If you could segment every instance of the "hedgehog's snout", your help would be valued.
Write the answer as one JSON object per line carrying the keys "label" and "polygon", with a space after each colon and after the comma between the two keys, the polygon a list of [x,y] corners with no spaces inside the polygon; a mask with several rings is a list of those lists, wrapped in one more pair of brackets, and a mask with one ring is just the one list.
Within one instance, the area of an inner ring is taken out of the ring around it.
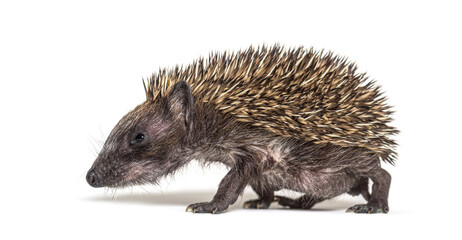
{"label": "hedgehog's snout", "polygon": [[98,187],[102,187],[101,181],[99,176],[98,175],[94,170],[93,168],[89,170],[87,174],[86,179],[89,185],[96,188]]}

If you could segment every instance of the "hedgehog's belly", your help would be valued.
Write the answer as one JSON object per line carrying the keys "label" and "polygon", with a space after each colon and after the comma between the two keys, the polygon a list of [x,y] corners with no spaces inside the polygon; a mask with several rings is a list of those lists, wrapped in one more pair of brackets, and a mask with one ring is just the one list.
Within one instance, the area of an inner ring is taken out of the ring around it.
{"label": "hedgehog's belly", "polygon": [[[266,151],[266,156],[265,160],[270,162],[268,169],[264,171],[260,181],[269,188],[275,190],[284,189],[288,189],[316,196],[327,198],[334,197],[349,191],[360,178],[346,172],[342,162],[343,156],[339,155],[334,158],[328,158],[326,157],[332,149],[328,147],[316,149],[316,152],[309,148],[305,155],[297,151],[303,152],[303,148],[313,146],[303,143],[291,142],[287,142],[283,139],[278,139],[268,144]],[[302,157],[315,159],[322,157],[327,158],[320,160],[322,163],[317,164],[316,161],[305,161]],[[321,153],[326,152],[326,154]]]}
{"label": "hedgehog's belly", "polygon": [[335,173],[324,172],[316,171],[317,172],[309,171],[305,171],[307,172],[302,172],[300,176],[296,181],[294,185],[295,189],[291,190],[301,191],[311,195],[329,198],[337,196],[349,191],[359,179],[348,174],[339,172]]}
{"label": "hedgehog's belly", "polygon": [[262,184],[273,190],[287,189],[307,194],[313,196],[328,198],[334,197],[340,195],[349,191],[359,179],[356,177],[343,173],[331,173],[320,171],[312,171],[306,170],[298,172],[295,174],[289,174],[285,172],[276,171],[264,174],[262,178],[261,177]]}

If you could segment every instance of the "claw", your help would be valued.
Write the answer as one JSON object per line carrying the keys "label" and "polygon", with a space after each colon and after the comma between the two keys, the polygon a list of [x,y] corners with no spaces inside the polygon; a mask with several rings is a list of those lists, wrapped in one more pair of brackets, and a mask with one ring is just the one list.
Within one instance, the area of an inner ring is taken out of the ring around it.
{"label": "claw", "polygon": [[186,212],[192,211],[190,212],[195,213],[205,213],[218,214],[226,210],[226,208],[221,209],[220,206],[217,206],[214,204],[203,202],[202,203],[198,203],[189,205],[186,209]]}

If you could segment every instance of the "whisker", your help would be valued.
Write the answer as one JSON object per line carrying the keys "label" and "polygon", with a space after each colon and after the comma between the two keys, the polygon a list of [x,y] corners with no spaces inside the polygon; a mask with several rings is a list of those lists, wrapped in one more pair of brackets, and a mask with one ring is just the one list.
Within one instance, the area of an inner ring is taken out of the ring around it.
{"label": "whisker", "polygon": [[[99,125],[100,135],[101,139],[106,139],[105,133],[104,135],[102,128],[101,127],[101,125]],[[100,141],[103,146],[104,141],[102,140]]]}
{"label": "whisker", "polygon": [[116,195],[117,191],[117,188],[113,188],[112,200],[116,200],[117,198],[117,193]]}
{"label": "whisker", "polygon": [[98,146],[99,144],[98,142],[94,137],[90,136],[86,139],[90,142],[91,146],[92,147],[88,146],[87,148],[91,151],[89,152],[92,152],[95,157],[97,157],[99,153],[100,150],[97,150],[102,148],[102,146]]}

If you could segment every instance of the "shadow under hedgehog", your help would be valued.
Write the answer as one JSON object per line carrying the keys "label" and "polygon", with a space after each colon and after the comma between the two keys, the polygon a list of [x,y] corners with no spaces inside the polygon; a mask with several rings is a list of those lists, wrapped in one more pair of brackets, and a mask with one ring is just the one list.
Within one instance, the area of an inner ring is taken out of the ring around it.
{"label": "shadow under hedgehog", "polygon": [[[334,55],[303,48],[286,49],[277,46],[253,48],[233,53],[213,53],[207,59],[201,58],[186,66],[158,72],[145,82],[146,101],[139,105],[123,117],[111,132],[98,156],[85,178],[92,187],[119,187],[157,182],[159,178],[171,174],[192,160],[204,163],[218,162],[227,166],[229,171],[220,183],[218,190],[211,201],[192,204],[186,210],[198,213],[222,213],[233,203],[249,184],[260,198],[245,202],[244,207],[266,209],[274,202],[290,208],[309,209],[319,202],[346,193],[363,196],[367,200],[367,204],[356,205],[346,210],[358,213],[385,213],[389,212],[388,199],[391,176],[381,166],[381,161],[393,164],[396,157],[396,142],[390,138],[399,131],[390,125],[392,111],[386,103],[379,87],[363,73],[357,73],[355,64]],[[303,193],[302,197],[295,199],[274,195],[274,191],[288,189]],[[372,192],[368,190],[368,179],[373,181]]]}

